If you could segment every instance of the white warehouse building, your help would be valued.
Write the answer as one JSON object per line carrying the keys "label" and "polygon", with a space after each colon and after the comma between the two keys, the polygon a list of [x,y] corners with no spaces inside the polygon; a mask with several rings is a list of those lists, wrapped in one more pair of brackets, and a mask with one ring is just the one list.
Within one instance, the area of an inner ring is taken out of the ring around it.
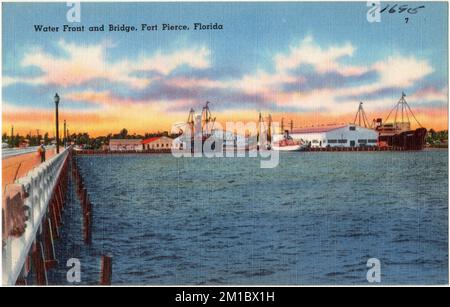
{"label": "white warehouse building", "polygon": [[378,132],[374,130],[351,124],[345,125],[322,126],[294,129],[291,133],[291,137],[295,140],[302,140],[307,143],[309,143],[311,147],[319,148],[334,147],[353,147],[374,146],[378,146]]}

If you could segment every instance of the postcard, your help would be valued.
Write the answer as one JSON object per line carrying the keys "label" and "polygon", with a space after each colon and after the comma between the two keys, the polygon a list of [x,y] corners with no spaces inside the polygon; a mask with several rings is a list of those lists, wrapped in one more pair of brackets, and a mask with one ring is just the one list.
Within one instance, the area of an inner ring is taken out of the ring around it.
{"label": "postcard", "polygon": [[[175,302],[270,302],[278,299],[277,292],[260,291],[259,286],[351,286],[448,285],[448,2],[361,1],[353,2],[281,2],[2,2],[2,286],[194,286],[203,291],[178,290],[170,299]],[[216,292],[202,286],[247,286],[259,291]]]}

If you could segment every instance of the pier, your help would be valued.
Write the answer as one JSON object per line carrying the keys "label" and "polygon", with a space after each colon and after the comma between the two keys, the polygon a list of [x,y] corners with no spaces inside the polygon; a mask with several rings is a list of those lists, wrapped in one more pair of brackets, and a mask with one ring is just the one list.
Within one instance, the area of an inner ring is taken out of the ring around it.
{"label": "pier", "polygon": [[405,149],[398,147],[384,147],[372,146],[369,146],[365,147],[313,147],[307,148],[303,151],[308,152],[365,152],[384,151],[406,151]]}
{"label": "pier", "polygon": [[18,161],[23,160],[28,162],[22,172],[29,171],[13,182],[5,182],[2,206],[3,215],[2,228],[2,248],[3,254],[2,269],[3,285],[26,285],[30,272],[35,277],[33,284],[44,285],[48,283],[46,272],[56,265],[54,242],[59,236],[58,232],[62,224],[62,213],[65,203],[69,172],[68,171],[72,157],[72,148],[68,147],[59,154],[53,156],[45,162],[39,165],[37,161],[27,156],[33,153],[16,157]]}

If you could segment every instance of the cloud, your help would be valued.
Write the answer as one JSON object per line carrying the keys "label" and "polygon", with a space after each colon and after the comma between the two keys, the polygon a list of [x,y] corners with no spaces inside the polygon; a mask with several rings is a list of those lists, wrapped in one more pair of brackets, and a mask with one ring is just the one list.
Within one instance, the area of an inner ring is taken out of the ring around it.
{"label": "cloud", "polygon": [[418,90],[412,95],[413,99],[425,101],[447,101],[448,99],[448,87],[446,86],[441,89],[439,89],[433,86],[427,86],[429,87],[422,88]]}
{"label": "cloud", "polygon": [[129,105],[135,103],[139,103],[131,99],[127,99],[115,96],[109,91],[96,91],[86,90],[88,91],[76,92],[72,92],[65,95],[66,99],[77,102],[85,102],[90,103],[101,106],[116,105]]}
{"label": "cloud", "polygon": [[24,67],[32,66],[39,68],[43,74],[34,78],[14,78],[9,76],[3,86],[16,82],[21,82],[42,85],[56,85],[66,87],[79,85],[92,80],[100,79],[118,83],[122,83],[133,88],[142,89],[159,77],[138,77],[135,73],[141,71],[154,71],[164,76],[184,65],[198,69],[209,68],[209,50],[205,47],[191,47],[170,52],[157,51],[151,55],[142,55],[132,60],[126,59],[118,61],[109,61],[106,56],[109,48],[114,48],[110,43],[104,43],[93,45],[83,45],[68,43],[62,40],[58,42],[58,46],[65,56],[55,56],[37,48],[26,53],[20,64]]}
{"label": "cloud", "polygon": [[229,88],[237,89],[247,94],[263,95],[266,105],[271,103],[279,108],[291,108],[300,110],[321,108],[328,109],[337,105],[337,98],[341,89],[346,87],[357,86],[362,82],[375,81],[377,72],[369,66],[359,66],[344,64],[340,61],[344,58],[352,57],[357,49],[350,43],[339,45],[332,45],[324,48],[318,45],[314,40],[312,36],[308,36],[298,43],[291,46],[287,52],[275,54],[272,59],[272,69],[268,70],[258,69],[252,73],[245,74],[242,78],[233,80],[226,83]]}
{"label": "cloud", "polygon": [[287,54],[277,54],[274,59],[276,71],[280,72],[295,69],[302,65],[312,65],[318,73],[326,73],[336,71],[340,71],[341,74],[345,76],[364,73],[365,69],[361,67],[343,65],[338,61],[345,57],[352,57],[356,49],[351,43],[345,43],[344,45],[334,46],[323,48],[316,44],[312,36],[308,36],[299,43],[299,44],[292,46]]}
{"label": "cloud", "polygon": [[184,88],[182,89],[191,88],[227,88],[227,84],[224,83],[219,80],[213,80],[205,78],[198,78],[180,77],[170,79],[167,83],[176,88]]}
{"label": "cloud", "polygon": [[347,86],[362,84],[364,82],[374,81],[379,77],[376,71],[372,70],[358,74],[348,76],[336,71],[333,72],[321,73],[314,72],[310,73],[306,73],[302,75],[301,82],[287,83],[283,89],[288,92],[293,91],[298,91],[302,92],[317,89],[330,88],[341,88]]}
{"label": "cloud", "polygon": [[[20,63],[24,67],[37,67],[42,73],[31,76],[5,76],[2,84],[10,90],[7,99],[30,98],[17,91],[24,91],[24,84],[9,88],[11,84],[26,83],[28,87],[54,89],[64,87],[64,100],[75,105],[91,104],[89,112],[97,112],[96,120],[106,127],[115,126],[104,121],[117,121],[127,123],[132,127],[142,127],[161,120],[168,122],[171,115],[183,114],[179,117],[183,120],[190,107],[201,108],[207,100],[212,101],[214,110],[223,114],[230,114],[238,110],[251,116],[247,110],[315,114],[331,114],[338,119],[355,113],[360,100],[364,102],[368,112],[377,114],[393,107],[403,91],[407,92],[409,102],[422,108],[432,107],[439,103],[445,105],[448,100],[448,88],[425,85],[428,77],[433,74],[434,69],[428,60],[395,52],[386,58],[358,65],[350,65],[348,61],[357,54],[357,48],[349,43],[320,46],[311,35],[267,59],[269,65],[265,68],[257,67],[252,71],[242,71],[241,67],[231,65],[223,69],[210,63],[210,51],[207,47],[195,46],[167,52],[158,50],[150,54],[142,54],[133,59],[110,60],[107,56],[110,48],[117,48],[109,42],[92,45],[78,45],[61,41],[57,44],[64,56],[56,56],[37,49],[27,52]],[[124,116],[129,120],[118,120]]]}
{"label": "cloud", "polygon": [[4,76],[2,79],[2,85],[3,87],[7,87],[8,86],[16,83],[20,81],[18,80],[20,79],[13,77]]}
{"label": "cloud", "polygon": [[204,47],[196,47],[198,48],[181,49],[172,53],[164,53],[160,51],[157,52],[150,57],[142,56],[135,63],[128,63],[136,70],[145,70],[158,72],[164,75],[168,75],[172,71],[181,66],[186,65],[192,68],[201,69],[207,69],[210,65],[209,60],[210,52],[208,48]]}
{"label": "cloud", "polygon": [[412,86],[417,81],[422,79],[434,71],[433,69],[427,60],[420,60],[413,56],[406,57],[399,55],[389,57],[385,60],[374,63],[373,68],[380,74],[380,79],[378,80],[378,84],[390,87],[395,86],[401,88],[406,88]]}
{"label": "cloud", "polygon": [[[414,56],[405,56],[399,53],[395,53],[385,59],[359,66],[344,64],[342,59],[353,57],[357,49],[350,43],[325,47],[319,46],[312,37],[308,36],[297,44],[290,47],[288,52],[276,54],[273,58],[273,71],[256,70],[253,74],[248,74],[233,84],[247,93],[263,93],[267,101],[272,101],[280,108],[291,108],[299,110],[319,110],[342,114],[356,109],[359,101],[370,101],[374,107],[387,108],[395,103],[402,91],[414,92],[416,86],[435,71],[428,60],[418,58]],[[446,94],[434,96],[443,102],[447,101]]]}

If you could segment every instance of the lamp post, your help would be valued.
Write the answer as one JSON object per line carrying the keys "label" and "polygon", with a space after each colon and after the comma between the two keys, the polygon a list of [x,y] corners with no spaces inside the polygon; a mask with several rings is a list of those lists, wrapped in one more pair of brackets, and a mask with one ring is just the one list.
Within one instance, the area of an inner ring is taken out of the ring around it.
{"label": "lamp post", "polygon": [[60,98],[58,94],[56,93],[54,97],[54,99],[56,110],[56,153],[59,154],[59,113],[58,108],[60,100]]}
{"label": "lamp post", "polygon": [[67,128],[66,124],[66,120],[64,120],[64,141],[63,141],[65,149],[67,145],[67,136],[66,131],[67,133],[66,126]]}
{"label": "lamp post", "polygon": [[11,129],[11,134],[10,143],[10,147],[14,147],[14,127],[12,124]]}

